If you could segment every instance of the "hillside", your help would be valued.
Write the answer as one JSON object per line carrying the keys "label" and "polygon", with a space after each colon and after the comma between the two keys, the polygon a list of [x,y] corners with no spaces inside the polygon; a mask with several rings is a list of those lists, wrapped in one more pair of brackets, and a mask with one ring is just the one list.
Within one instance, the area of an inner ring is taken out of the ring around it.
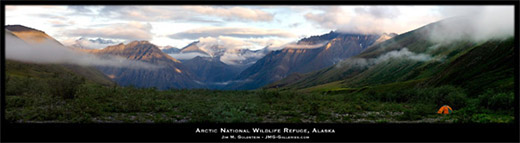
{"label": "hillside", "polygon": [[194,74],[198,76],[201,81],[199,82],[209,83],[207,84],[222,82],[226,82],[230,80],[235,76],[241,71],[240,67],[229,65],[226,64],[222,62],[217,58],[205,57],[200,57],[198,56],[194,58],[189,60],[184,61],[183,63],[191,72],[192,70]]}
{"label": "hillside", "polygon": [[[293,73],[306,73],[318,70],[332,65],[342,60],[358,54],[374,43],[383,36],[379,35],[366,35],[331,32],[327,34],[305,38],[297,42],[296,46],[292,47],[287,47],[281,50],[271,52],[251,66],[239,74],[235,80],[244,81],[235,85],[230,85],[230,88],[237,89],[254,89],[284,78]],[[307,48],[310,44],[312,48]]]}
{"label": "hillside", "polygon": [[63,45],[62,44],[44,32],[43,31],[28,27],[21,25],[8,25],[4,28],[7,29],[12,32],[11,33],[15,35],[19,38],[29,43],[34,43],[32,44],[41,43],[45,41],[51,41],[57,43],[59,43],[59,45]]}
{"label": "hillside", "polygon": [[155,87],[159,89],[180,88],[202,88],[200,84],[196,83],[197,77],[177,60],[164,53],[156,46],[146,41],[134,41],[125,45],[121,44],[107,47],[100,50],[90,50],[89,52],[101,56],[113,56],[122,57],[129,60],[142,62],[156,66],[155,68],[143,67],[122,67],[98,66],[97,68],[119,84],[125,86],[132,85],[138,87]]}
{"label": "hillside", "polygon": [[[298,89],[317,87],[323,84],[335,82],[336,87],[359,87],[381,85],[399,82],[414,81],[423,81],[416,84],[417,87],[425,87],[447,85],[457,85],[471,92],[469,94],[478,94],[489,88],[496,87],[512,88],[513,78],[513,64],[514,38],[502,39],[493,39],[486,41],[474,41],[461,39],[443,43],[434,43],[429,36],[433,27],[438,27],[441,22],[437,22],[397,36],[382,43],[374,45],[358,55],[350,58],[335,65],[322,70],[303,75],[282,80],[266,87],[273,88]],[[457,22],[457,20],[451,20],[447,22]]]}
{"label": "hillside", "polygon": [[[8,54],[15,52],[22,52],[24,51],[19,51],[15,48],[22,48],[26,49],[37,48],[41,45],[48,46],[53,46],[57,49],[64,48],[59,42],[50,36],[39,30],[19,25],[6,25],[6,31],[4,35],[7,40],[6,45],[6,72],[7,76],[16,76],[20,78],[36,77],[37,78],[47,78],[45,75],[57,74],[62,72],[86,79],[86,81],[103,85],[111,85],[116,84],[101,72],[93,67],[70,64],[35,63],[28,62],[31,60],[24,60],[24,57],[13,57]],[[66,51],[70,49],[62,49]]]}

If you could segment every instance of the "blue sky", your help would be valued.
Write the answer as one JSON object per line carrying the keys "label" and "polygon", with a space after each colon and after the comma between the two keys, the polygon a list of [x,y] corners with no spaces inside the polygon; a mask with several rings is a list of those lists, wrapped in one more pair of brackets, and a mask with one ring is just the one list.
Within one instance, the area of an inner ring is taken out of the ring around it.
{"label": "blue sky", "polygon": [[[208,5],[188,6],[50,6],[7,6],[6,7],[6,25],[19,24],[38,29],[44,31],[66,45],[71,45],[77,42],[79,38],[94,39],[100,38],[124,43],[134,40],[148,40],[159,46],[172,46],[181,48],[194,41],[223,43],[228,48],[240,48],[259,49],[269,45],[275,47],[296,41],[300,38],[327,33],[332,30],[347,32],[372,34],[389,33],[395,33],[400,34],[448,17],[469,14],[480,11],[483,6],[347,6],[212,6]],[[101,48],[107,45],[91,44],[93,48]]]}

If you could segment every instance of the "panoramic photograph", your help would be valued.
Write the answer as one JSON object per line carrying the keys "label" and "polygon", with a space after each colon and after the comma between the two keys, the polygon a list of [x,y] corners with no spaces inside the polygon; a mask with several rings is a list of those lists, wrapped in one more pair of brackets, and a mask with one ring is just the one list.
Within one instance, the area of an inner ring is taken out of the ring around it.
{"label": "panoramic photograph", "polygon": [[5,121],[12,123],[322,123],[397,124],[442,123],[455,124],[494,123],[513,124],[515,120],[515,64],[515,43],[514,6],[458,5],[356,5],[316,6],[296,5],[292,6],[246,5],[13,5],[6,5],[4,30],[5,70]]}

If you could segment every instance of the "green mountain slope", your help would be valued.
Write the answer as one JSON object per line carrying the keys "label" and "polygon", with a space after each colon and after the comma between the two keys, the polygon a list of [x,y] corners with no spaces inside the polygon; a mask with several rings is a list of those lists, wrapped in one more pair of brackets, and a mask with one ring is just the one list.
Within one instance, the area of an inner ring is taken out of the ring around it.
{"label": "green mountain slope", "polygon": [[72,65],[50,64],[38,64],[22,62],[11,60],[5,60],[6,84],[6,95],[18,95],[31,94],[28,92],[37,92],[67,96],[66,94],[74,95],[69,93],[57,93],[52,91],[62,92],[66,90],[62,88],[71,88],[83,84],[108,85],[106,86],[115,85],[111,80],[102,73],[92,67],[83,67]]}
{"label": "green mountain slope", "polygon": [[11,50],[6,50],[6,54],[8,58],[6,60],[6,75],[8,78],[11,77],[24,79],[27,78],[42,79],[46,79],[56,77],[61,74],[71,75],[77,78],[84,78],[87,82],[94,83],[104,85],[111,85],[116,84],[106,76],[98,70],[93,67],[83,66],[68,64],[38,64],[26,62],[21,62],[17,60],[13,60],[9,58],[10,51],[15,48],[19,48],[19,46],[37,47],[42,45],[47,46],[56,46],[60,48],[66,48],[60,43],[56,40],[42,31],[20,25],[8,25],[4,34],[5,38],[12,41],[10,42],[17,41],[12,45],[12,43],[6,44],[6,48],[8,48]]}
{"label": "green mountain slope", "polygon": [[446,84],[459,85],[467,90],[471,93],[479,93],[488,88],[498,88],[501,90],[513,90],[514,88],[514,44],[514,38],[511,37],[505,40],[492,40],[467,50],[452,59],[449,64],[444,65],[445,68],[437,74],[433,75],[429,80],[424,83],[426,85],[439,85]]}
{"label": "green mountain slope", "polygon": [[[414,83],[414,86],[421,87],[426,87],[446,85],[455,85],[468,90],[470,94],[477,94],[482,92],[489,88],[513,89],[514,68],[513,59],[514,49],[513,45],[514,41],[513,37],[505,39],[496,39],[475,42],[469,39],[459,39],[447,42],[432,42],[430,34],[434,28],[439,26],[437,22],[397,36],[382,43],[373,46],[364,51],[359,55],[343,61],[333,66],[312,73],[301,75],[294,75],[282,80],[267,86],[267,88],[296,89],[312,89],[323,91],[320,87],[329,88],[325,85],[334,85],[333,88],[359,88],[367,86],[373,86],[410,81],[422,81]],[[448,22],[457,22],[455,20]]]}

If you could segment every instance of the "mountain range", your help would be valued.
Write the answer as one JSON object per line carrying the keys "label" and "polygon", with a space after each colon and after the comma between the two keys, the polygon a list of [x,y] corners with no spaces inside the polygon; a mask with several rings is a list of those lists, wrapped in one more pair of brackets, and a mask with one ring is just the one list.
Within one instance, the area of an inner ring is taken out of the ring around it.
{"label": "mountain range", "polygon": [[351,88],[361,88],[370,86],[391,87],[398,89],[404,87],[427,87],[445,85],[457,85],[462,87],[472,94],[478,94],[489,88],[506,89],[510,90],[514,89],[514,36],[505,39],[497,38],[478,41],[468,38],[452,39],[451,41],[435,42],[431,39],[434,32],[438,32],[440,28],[464,23],[465,18],[454,18],[432,23],[412,31],[402,34],[378,44],[373,45],[357,55],[326,68],[305,74],[296,74],[266,86],[266,88],[313,90],[341,90]]}
{"label": "mountain range", "polygon": [[[235,80],[242,81],[227,87],[231,89],[255,89],[267,84],[284,78],[291,74],[305,73],[321,69],[332,65],[352,56],[355,56],[368,47],[373,44],[391,38],[395,34],[372,35],[354,34],[334,32],[331,32],[327,34],[305,38],[297,42],[297,44],[293,47],[271,52],[251,66],[239,74]],[[311,49],[308,45],[315,45]]]}
{"label": "mountain range", "polygon": [[209,43],[200,43],[199,41],[195,41],[180,49],[174,48],[164,48],[163,51],[168,54],[175,58],[177,58],[182,61],[185,60],[189,60],[194,58],[198,56],[203,57],[209,57],[217,59],[229,65],[232,65],[240,67],[244,67],[249,66],[256,62],[259,59],[269,52],[266,48],[259,50],[252,50],[244,48],[240,49],[229,48],[222,45],[217,44],[213,43],[207,44]]}
{"label": "mountain range", "polygon": [[157,46],[146,41],[134,41],[127,44],[120,44],[97,50],[90,50],[89,52],[101,56],[116,56],[123,57],[129,60],[139,61],[159,66],[155,68],[139,68],[123,67],[101,66],[97,68],[119,84],[125,86],[132,85],[138,87],[155,87],[159,89],[180,88],[202,88],[201,85],[196,82],[198,80],[197,76],[192,74],[180,61],[162,52]]}
{"label": "mountain range", "polygon": [[74,42],[71,46],[71,47],[83,49],[97,49],[106,47],[108,45],[114,45],[118,44],[118,42],[111,40],[107,40],[97,37],[99,38],[94,39],[90,39],[82,37],[78,39],[74,41]]}
{"label": "mountain range", "polygon": [[[131,41],[126,44],[120,43],[100,49],[89,49],[78,47],[65,47],[59,42],[42,31],[19,25],[6,25],[6,38],[22,41],[28,45],[38,45],[43,46],[42,42],[49,43],[53,46],[93,55],[102,59],[111,59],[116,58],[129,61],[136,66],[121,66],[103,65],[85,66],[70,64],[57,64],[62,68],[95,83],[101,83],[105,85],[116,83],[123,86],[150,87],[161,89],[187,89],[200,88],[230,90],[245,90],[263,88],[310,90],[318,89],[323,90],[341,89],[353,87],[358,88],[391,84],[406,83],[415,86],[435,86],[449,84],[456,84],[472,90],[478,92],[482,89],[494,86],[512,87],[511,81],[513,72],[513,44],[514,38],[494,39],[483,41],[475,41],[468,38],[456,39],[451,41],[439,42],[432,40],[432,33],[438,32],[437,28],[447,25],[454,25],[463,22],[464,18],[439,21],[399,35],[395,34],[365,34],[345,33],[334,31],[321,35],[304,38],[279,50],[272,51],[267,48],[257,50],[229,48],[222,45],[203,43],[195,41],[180,49],[169,46],[159,47],[147,41]],[[8,60],[24,65],[26,61],[20,60],[16,57],[8,57]],[[40,64],[44,66],[50,64]]]}
{"label": "mountain range", "polygon": [[[238,49],[227,48],[217,44],[211,45],[202,44],[198,41],[189,44],[181,49],[166,46],[161,48],[147,41],[133,41],[127,44],[122,43],[101,49],[94,49],[71,46],[74,50],[96,55],[102,58],[117,57],[132,61],[137,61],[157,66],[157,68],[142,68],[103,66],[96,66],[94,68],[105,74],[104,78],[109,79],[122,86],[153,87],[160,89],[181,88],[239,89],[253,89],[283,78],[292,73],[303,73],[312,71],[335,63],[358,53],[370,45],[379,41],[385,37],[392,37],[388,35],[366,35],[331,32],[327,34],[306,38],[297,42],[296,46],[275,51],[270,51],[265,48],[260,50]],[[7,28],[32,33],[44,33],[41,31],[19,25]],[[195,54],[196,56],[179,60],[173,57],[188,54]],[[315,48],[308,48],[305,46],[314,44],[323,44]],[[113,42],[97,38],[92,42]],[[51,37],[45,34],[39,37],[51,39],[62,45]],[[237,59],[229,58],[230,54],[233,57],[242,57]]]}

